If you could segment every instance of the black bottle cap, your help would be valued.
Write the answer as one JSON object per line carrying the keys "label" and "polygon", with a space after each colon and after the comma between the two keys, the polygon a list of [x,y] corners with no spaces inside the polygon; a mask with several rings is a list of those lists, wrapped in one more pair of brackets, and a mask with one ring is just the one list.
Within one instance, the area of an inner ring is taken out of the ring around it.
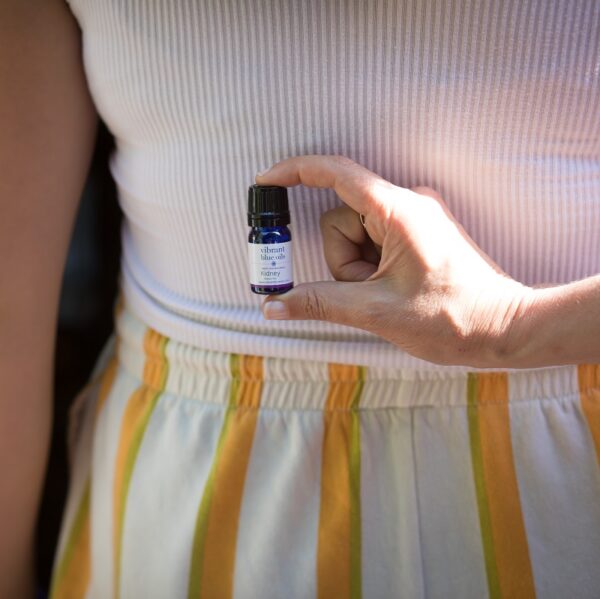
{"label": "black bottle cap", "polygon": [[248,226],[283,226],[290,223],[287,188],[279,186],[255,185],[250,186],[248,190]]}

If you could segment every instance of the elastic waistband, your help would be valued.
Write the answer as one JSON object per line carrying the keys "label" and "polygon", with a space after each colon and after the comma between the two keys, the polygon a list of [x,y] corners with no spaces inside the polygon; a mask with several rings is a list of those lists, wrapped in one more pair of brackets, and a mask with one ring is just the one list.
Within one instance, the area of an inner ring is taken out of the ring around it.
{"label": "elastic waistband", "polygon": [[489,372],[407,371],[400,369],[345,365],[316,361],[243,355],[207,350],[171,339],[145,324],[124,304],[122,296],[116,304],[115,314],[115,347],[121,367],[146,385],[166,393],[217,404],[226,404],[228,400],[227,388],[233,381],[262,385],[260,408],[319,410],[335,403],[330,398],[345,386],[353,386],[361,400],[345,407],[359,409],[428,406],[438,407],[543,400],[578,398],[581,393],[600,388],[600,364],[572,365],[504,372],[495,370]]}

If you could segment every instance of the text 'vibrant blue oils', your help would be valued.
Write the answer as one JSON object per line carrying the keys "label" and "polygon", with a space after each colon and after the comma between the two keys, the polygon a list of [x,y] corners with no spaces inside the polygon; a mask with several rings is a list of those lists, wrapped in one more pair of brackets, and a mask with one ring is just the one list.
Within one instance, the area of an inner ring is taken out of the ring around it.
{"label": "text 'vibrant blue oils'", "polygon": [[248,238],[248,250],[250,281],[250,288],[255,294],[274,294],[283,293],[293,288],[292,257],[292,237],[288,226],[290,217],[286,187],[251,185],[248,191],[248,224],[251,228]]}

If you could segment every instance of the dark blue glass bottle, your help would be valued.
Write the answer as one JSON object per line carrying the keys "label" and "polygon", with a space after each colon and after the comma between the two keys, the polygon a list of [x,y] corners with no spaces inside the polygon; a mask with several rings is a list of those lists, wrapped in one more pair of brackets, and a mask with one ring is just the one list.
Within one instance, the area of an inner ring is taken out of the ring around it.
{"label": "dark blue glass bottle", "polygon": [[251,228],[248,238],[248,250],[250,273],[250,287],[253,292],[259,294],[274,294],[283,293],[293,288],[291,240],[292,236],[287,225],[291,223],[288,204],[287,191],[286,187],[251,185],[248,192],[248,224]]}

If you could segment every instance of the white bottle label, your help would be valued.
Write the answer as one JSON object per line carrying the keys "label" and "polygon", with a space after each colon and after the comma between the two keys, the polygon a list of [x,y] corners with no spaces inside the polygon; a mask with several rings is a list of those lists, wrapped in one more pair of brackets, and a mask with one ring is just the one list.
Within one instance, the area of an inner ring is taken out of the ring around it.
{"label": "white bottle label", "polygon": [[248,251],[250,275],[250,283],[254,285],[285,285],[293,282],[292,267],[292,241],[280,243],[262,244],[248,243]]}

